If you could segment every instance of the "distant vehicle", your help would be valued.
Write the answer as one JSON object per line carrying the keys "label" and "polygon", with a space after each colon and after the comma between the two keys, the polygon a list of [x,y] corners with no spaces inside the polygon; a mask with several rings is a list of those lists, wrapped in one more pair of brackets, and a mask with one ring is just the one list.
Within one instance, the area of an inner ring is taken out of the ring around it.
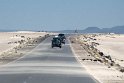
{"label": "distant vehicle", "polygon": [[58,34],[58,37],[60,37],[61,43],[65,44],[65,42],[66,38],[64,34]]}
{"label": "distant vehicle", "polygon": [[57,37],[53,37],[52,42],[52,43],[51,47],[54,48],[52,47],[57,47],[61,48],[62,46],[62,44],[60,38],[56,36]]}

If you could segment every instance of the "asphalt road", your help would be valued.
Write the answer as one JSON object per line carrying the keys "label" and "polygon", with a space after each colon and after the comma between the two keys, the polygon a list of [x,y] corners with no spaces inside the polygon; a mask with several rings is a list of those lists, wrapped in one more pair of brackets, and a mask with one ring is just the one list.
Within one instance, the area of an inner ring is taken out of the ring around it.
{"label": "asphalt road", "polygon": [[51,38],[53,37],[50,37],[45,40],[38,46],[34,49],[28,54],[15,61],[5,65],[0,68],[0,83],[97,83],[97,82],[93,77],[89,75],[85,69],[81,66],[81,64],[77,62],[71,50],[70,45],[68,41],[66,41],[66,44],[61,47],[63,48],[51,48]]}

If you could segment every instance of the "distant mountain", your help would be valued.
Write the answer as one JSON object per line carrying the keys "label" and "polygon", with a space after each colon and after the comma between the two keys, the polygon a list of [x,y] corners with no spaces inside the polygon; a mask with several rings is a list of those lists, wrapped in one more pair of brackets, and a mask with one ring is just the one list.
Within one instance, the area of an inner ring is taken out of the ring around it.
{"label": "distant mountain", "polygon": [[[114,26],[116,27],[108,28],[103,28],[101,29],[97,27],[89,27],[83,30],[77,30],[78,33],[111,33],[124,34],[124,26]],[[52,32],[65,33],[75,33],[75,30],[63,30],[59,31],[49,31]],[[19,31],[17,30],[8,30],[0,29],[0,32],[8,32]]]}
{"label": "distant mountain", "polygon": [[115,33],[119,33],[122,34],[123,33],[124,35],[124,26],[115,26],[117,27],[112,27],[110,31],[111,32]]}
{"label": "distant mountain", "polygon": [[[78,33],[111,33],[124,34],[124,26],[114,26],[116,27],[108,28],[103,28],[101,29],[97,27],[89,27],[83,30],[78,30]],[[62,30],[64,31],[59,31],[57,32],[64,33],[74,33],[76,31],[74,30]]]}
{"label": "distant mountain", "polygon": [[89,27],[85,29],[81,32],[86,33],[97,33],[101,32],[101,29],[97,27]]}

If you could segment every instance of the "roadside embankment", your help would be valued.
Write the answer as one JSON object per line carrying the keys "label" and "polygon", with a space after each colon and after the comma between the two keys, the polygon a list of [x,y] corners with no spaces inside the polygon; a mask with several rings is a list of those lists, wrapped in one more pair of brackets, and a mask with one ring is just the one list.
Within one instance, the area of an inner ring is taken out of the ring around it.
{"label": "roadside embankment", "polygon": [[[87,34],[83,35],[78,35],[70,37],[71,45],[74,52],[76,56],[76,57],[80,63],[81,63],[83,67],[84,66],[89,73],[99,81],[102,83],[124,83],[124,69],[123,71],[124,67],[118,64],[112,56],[108,54],[108,55],[102,51],[97,48],[97,47],[102,44],[100,42],[96,42],[102,40],[103,43],[103,40],[101,39],[97,39],[96,37],[102,38],[98,36],[108,36],[105,39],[109,36],[109,37],[114,38],[112,37],[116,35],[114,33],[112,36],[107,34],[108,35],[104,34]],[[116,41],[116,37],[114,37],[115,39]],[[104,49],[106,48],[102,48],[100,49]],[[116,57],[118,57],[119,58],[117,54]],[[113,41],[112,39],[111,43]],[[122,59],[121,57],[120,60]],[[117,41],[116,43],[118,43]]]}

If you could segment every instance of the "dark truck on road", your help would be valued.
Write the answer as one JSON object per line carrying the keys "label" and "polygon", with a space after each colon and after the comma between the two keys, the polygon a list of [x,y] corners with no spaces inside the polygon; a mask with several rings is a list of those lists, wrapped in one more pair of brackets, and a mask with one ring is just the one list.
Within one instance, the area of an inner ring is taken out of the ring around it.
{"label": "dark truck on road", "polygon": [[61,43],[65,44],[65,42],[66,38],[64,34],[58,34],[59,39],[60,37]]}
{"label": "dark truck on road", "polygon": [[58,37],[53,37],[52,42],[51,48],[52,46],[52,48],[55,47],[60,47],[61,49],[62,45],[60,37],[56,36]]}

